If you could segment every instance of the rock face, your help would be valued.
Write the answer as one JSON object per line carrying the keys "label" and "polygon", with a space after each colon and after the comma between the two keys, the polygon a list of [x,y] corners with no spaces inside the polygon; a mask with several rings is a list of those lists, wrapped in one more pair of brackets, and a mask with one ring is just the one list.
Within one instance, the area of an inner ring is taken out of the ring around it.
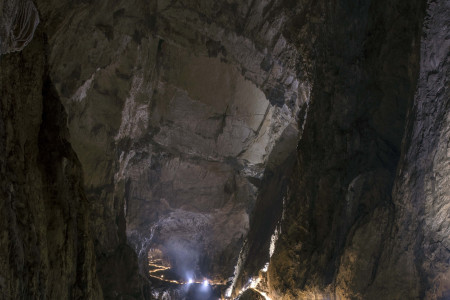
{"label": "rock face", "polygon": [[[286,46],[283,38],[271,31],[261,17],[263,7],[245,4],[222,4],[166,3],[148,4],[111,1],[107,3],[83,3],[74,7],[66,3],[39,3],[49,36],[51,75],[57,90],[68,112],[71,140],[83,166],[87,196],[93,204],[92,220],[99,270],[107,270],[118,248],[126,248],[125,227],[126,222],[128,239],[139,257],[141,272],[145,274],[148,250],[152,247],[165,250],[180,277],[186,279],[187,275],[225,280],[233,274],[234,265],[249,227],[249,217],[266,167],[274,168],[295,150],[297,130],[296,116],[305,98],[305,90],[299,95],[299,83],[293,72],[295,65],[295,50]],[[115,288],[105,281],[110,275],[98,276],[108,292]],[[240,22],[250,21],[244,32],[234,33]],[[258,40],[249,39],[252,31],[257,31]],[[250,17],[246,16],[252,9],[259,15]],[[209,21],[217,17],[217,24]],[[101,8],[109,6],[108,13]]]}
{"label": "rock face", "polygon": [[68,140],[68,131],[66,127],[67,116],[47,71],[46,45],[44,35],[41,30],[24,52],[4,55],[0,60],[0,196],[0,226],[1,230],[0,265],[0,299],[102,299],[102,292],[97,279],[95,267],[95,255],[89,227],[89,205],[83,189],[83,181],[81,165]]}
{"label": "rock face", "polygon": [[22,50],[32,39],[37,26],[39,23],[39,15],[34,3],[30,0],[23,0],[19,1],[15,0],[2,0],[0,3],[0,55],[3,54]]}
{"label": "rock face", "polygon": [[[308,0],[218,1],[195,0],[157,1],[28,1],[0,0],[0,54],[19,51],[1,56],[0,148],[1,204],[0,291],[5,298],[106,299],[183,298],[184,286],[157,290],[148,275],[149,249],[167,259],[178,279],[206,277],[224,283],[233,275],[231,294],[236,297],[242,288],[247,288],[240,299],[262,299],[265,292],[273,299],[445,299],[450,297],[450,177],[449,16],[449,0],[337,1]],[[259,281],[248,280],[253,276],[260,276]]]}
{"label": "rock face", "polygon": [[[390,233],[380,259],[377,275],[374,282],[374,286],[367,294],[373,297],[380,296],[386,298],[399,298],[407,295],[411,298],[432,299],[446,299],[450,297],[450,271],[449,267],[450,247],[450,150],[449,146],[450,136],[450,93],[449,89],[450,55],[450,32],[441,30],[449,27],[448,11],[450,4],[447,0],[446,1],[429,2],[424,21],[420,57],[420,72],[413,106],[410,113],[403,143],[404,149],[398,169],[393,192],[393,201],[396,209],[394,227]],[[380,293],[380,288],[389,292]]]}
{"label": "rock face", "polygon": [[264,300],[264,297],[259,294],[256,292],[250,289],[246,291],[237,299],[242,300]]}
{"label": "rock face", "polygon": [[298,161],[282,227],[282,232],[269,268],[270,287],[273,298],[293,299],[319,297],[358,299],[444,299],[449,297],[449,235],[448,134],[449,100],[448,81],[449,31],[441,29],[448,27],[448,1],[428,2],[422,31],[423,2],[396,1],[395,5],[369,5],[369,1],[346,7],[342,1],[325,17],[334,21],[328,29],[338,43],[326,36],[325,44],[327,51],[318,57],[314,87],[312,91],[308,117],[299,146]]}

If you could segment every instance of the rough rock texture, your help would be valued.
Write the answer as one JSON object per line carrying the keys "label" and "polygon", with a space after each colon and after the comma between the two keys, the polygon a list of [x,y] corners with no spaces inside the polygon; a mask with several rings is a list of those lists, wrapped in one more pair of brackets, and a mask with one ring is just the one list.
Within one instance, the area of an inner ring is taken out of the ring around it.
{"label": "rough rock texture", "polygon": [[[147,252],[151,247],[162,250],[180,278],[207,276],[224,281],[234,273],[234,296],[270,260],[268,272],[264,271],[263,290],[274,299],[331,298],[358,299],[447,299],[449,295],[449,109],[449,1],[290,0],[232,1],[178,0],[140,1],[86,1],[36,0],[41,20],[37,37],[22,53],[1,56],[1,111],[0,125],[2,213],[1,292],[9,298],[102,298],[96,275],[106,299],[140,299],[151,296],[152,286],[139,276],[147,272]],[[184,287],[162,287],[160,292],[153,288],[155,298],[179,297]],[[64,112],[60,100],[67,111],[70,142],[79,158],[85,177],[69,144]],[[5,19],[0,20],[0,36],[11,33],[5,29]],[[254,290],[248,290],[242,297],[261,298]]]}
{"label": "rough rock texture", "polygon": [[[113,33],[107,22],[116,22],[115,8],[120,11],[121,6],[128,2],[120,3],[116,1],[109,3],[98,2],[92,3],[74,3],[70,1],[38,1],[37,5],[42,15],[44,30],[48,33],[50,74],[68,114],[68,124],[71,135],[71,142],[83,167],[86,194],[91,204],[91,229],[94,236],[94,243],[97,262],[98,276],[106,299],[116,299],[122,297],[133,299],[142,299],[142,281],[138,274],[136,254],[126,241],[124,207],[124,188],[115,186],[114,177],[118,167],[114,138],[120,126],[123,101],[127,96],[131,83],[129,76],[134,67],[136,49],[129,49],[125,46],[131,39],[132,32],[141,25],[133,19],[126,17],[121,18],[123,23],[115,24],[126,33],[126,29],[130,30],[130,35],[124,37]],[[149,10],[144,2],[133,8],[144,13]],[[86,101],[82,101],[93,84],[93,88]],[[79,88],[74,85],[80,79],[84,80]],[[93,79],[97,73],[102,75],[98,81]],[[83,78],[88,71],[90,77]]]}
{"label": "rough rock texture", "polygon": [[68,141],[68,131],[66,127],[67,116],[51,81],[48,76],[45,38],[41,30],[35,39],[23,52],[3,55],[0,60],[0,234],[0,299],[102,299],[102,293],[96,277],[94,250],[89,228],[89,204],[83,191],[83,179],[81,166]]}
{"label": "rough rock texture", "polygon": [[39,23],[39,15],[34,3],[30,0],[0,0],[0,55],[3,54],[22,50],[32,39],[36,28]]}
{"label": "rough rock texture", "polygon": [[240,300],[264,300],[265,298],[255,291],[248,289],[241,295],[236,299]]}
{"label": "rough rock texture", "polygon": [[[275,168],[267,168],[263,179],[261,183],[256,203],[251,215],[251,227],[243,245],[241,249],[239,259],[235,268],[235,273],[230,291],[234,290],[236,295],[248,282],[249,278],[259,273],[258,271],[269,262],[273,249],[277,233],[280,227],[280,221],[284,215],[283,210],[285,206],[288,187],[292,173],[295,160],[295,149],[293,149],[291,155],[286,158],[284,162],[280,164]],[[287,140],[296,140],[291,137]],[[283,145],[282,140],[278,145]]]}
{"label": "rough rock texture", "polygon": [[[283,161],[295,147],[296,115],[306,97],[293,71],[297,62],[295,52],[276,31],[279,20],[262,18],[267,3],[196,3],[188,1],[129,2],[106,1],[91,3],[38,3],[49,35],[51,76],[68,112],[71,140],[83,166],[88,197],[94,205],[92,219],[99,270],[107,270],[117,249],[126,247],[125,233],[125,218],[128,237],[140,259],[141,270],[145,271],[147,252],[150,247],[160,248],[167,252],[182,277],[186,271],[223,279],[230,277],[249,224],[249,214],[254,205],[258,186],[269,163],[273,168]],[[105,290],[112,291],[114,286],[104,281],[108,276],[99,275]],[[269,161],[269,155],[281,137],[285,140]],[[272,29],[268,22],[275,22]]]}
{"label": "rough rock texture", "polygon": [[368,1],[352,2],[341,1],[322,7],[326,21],[319,44],[324,52],[318,53],[308,116],[298,151],[298,165],[292,180],[292,192],[289,197],[281,235],[269,269],[269,278],[272,298],[295,299],[316,297],[356,299],[444,299],[449,297],[449,238],[448,131],[449,103],[448,78],[449,37],[448,26],[448,1],[429,1],[422,32],[422,19],[425,14],[425,2],[399,1],[375,4]]}
{"label": "rough rock texture", "polygon": [[369,297],[395,298],[450,299],[450,141],[450,33],[448,29],[450,25],[448,14],[450,7],[450,1],[430,1],[425,15],[420,55],[420,72],[413,106],[408,117],[408,123],[403,144],[404,148],[393,191],[393,202],[396,208],[394,226],[387,240],[379,262],[378,271],[373,286],[368,292]]}

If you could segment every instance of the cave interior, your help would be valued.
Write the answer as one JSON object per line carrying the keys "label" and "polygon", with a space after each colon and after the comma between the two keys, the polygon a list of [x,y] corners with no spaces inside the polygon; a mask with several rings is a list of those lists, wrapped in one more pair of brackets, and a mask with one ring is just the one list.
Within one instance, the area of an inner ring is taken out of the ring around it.
{"label": "cave interior", "polygon": [[131,0],[0,0],[0,299],[242,300],[347,299],[450,299],[450,0],[335,0]]}

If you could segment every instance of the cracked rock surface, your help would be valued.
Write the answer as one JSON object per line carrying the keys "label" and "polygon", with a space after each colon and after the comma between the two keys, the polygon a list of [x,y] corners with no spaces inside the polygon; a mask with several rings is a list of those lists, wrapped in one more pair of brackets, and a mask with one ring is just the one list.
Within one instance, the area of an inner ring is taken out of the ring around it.
{"label": "cracked rock surface", "polygon": [[37,35],[23,52],[3,55],[0,60],[0,230],[0,299],[102,299],[102,291],[97,278],[95,266],[95,254],[89,224],[89,215],[90,207],[83,189],[82,167],[68,140],[69,134],[66,126],[67,116],[47,71],[46,45],[43,32],[38,30]]}
{"label": "cracked rock surface", "polygon": [[[283,135],[286,141],[271,160],[273,167],[283,161],[295,147],[297,113],[306,99],[294,72],[295,50],[288,47],[282,36],[268,26],[267,21],[260,19],[263,7],[256,4],[216,4],[162,1],[157,4],[138,2],[133,5],[127,2],[80,4],[66,11],[72,5],[61,3],[56,5],[39,4],[49,29],[51,75],[68,112],[71,140],[85,170],[85,183],[87,194],[94,204],[93,224],[97,253],[101,258],[111,256],[115,248],[124,243],[124,224],[129,241],[139,256],[141,271],[145,272],[147,252],[151,247],[164,249],[182,277],[187,270],[197,275],[225,280],[232,275],[237,257],[249,227],[249,216],[256,199],[257,192],[274,145]],[[55,13],[55,6],[69,15],[62,17]],[[67,38],[76,35],[84,40],[83,44]],[[109,5],[108,13],[101,9]],[[53,33],[50,28],[60,28]]]}
{"label": "cracked rock surface", "polygon": [[319,297],[337,297],[347,299],[445,299],[449,297],[449,194],[448,175],[449,159],[448,128],[449,108],[449,42],[448,19],[449,1],[436,1],[420,2],[396,1],[394,5],[369,5],[369,1],[347,6],[342,1],[325,15],[334,22],[328,30],[335,37],[324,42],[330,50],[317,59],[316,79],[311,94],[311,103],[298,152],[298,163],[291,182],[292,187],[281,228],[282,232],[269,268],[269,284],[273,298],[293,299]]}
{"label": "cracked rock surface", "polygon": [[[148,276],[148,252],[163,253],[181,281],[193,276],[227,282],[232,277],[232,295],[236,297],[252,276],[264,275],[261,287],[247,289],[239,299],[262,299],[259,289],[274,299],[446,299],[450,297],[450,189],[449,0],[402,0],[362,1],[284,0],[238,1],[174,0],[24,1],[0,0],[0,87],[0,190],[1,194],[0,299],[44,298],[53,299],[121,299],[182,298],[183,288],[155,291],[155,281]],[[11,23],[27,24],[4,7],[32,3],[29,21],[39,27],[27,27],[15,49]]]}

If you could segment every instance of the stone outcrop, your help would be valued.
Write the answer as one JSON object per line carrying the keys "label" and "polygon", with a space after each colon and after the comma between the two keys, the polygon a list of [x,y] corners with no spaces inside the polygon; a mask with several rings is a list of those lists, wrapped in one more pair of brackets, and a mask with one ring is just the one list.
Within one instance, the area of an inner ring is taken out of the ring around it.
{"label": "stone outcrop", "polygon": [[[188,294],[184,286],[168,285],[148,277],[148,250],[153,249],[171,263],[173,273],[181,280],[206,277],[225,284],[232,276],[232,295],[237,297],[241,288],[247,288],[240,299],[263,299],[262,292],[274,299],[445,299],[450,297],[449,101],[449,0],[337,1],[308,0],[216,1],[192,0],[160,1],[60,1],[0,0],[0,4],[29,6],[30,19],[13,16],[28,10],[2,10],[0,23],[1,83],[0,153],[1,198],[0,297],[19,298],[136,299],[198,297],[194,288]],[[17,32],[14,21],[27,29]]]}
{"label": "stone outcrop", "polygon": [[[152,247],[164,249],[183,278],[187,272],[225,280],[231,275],[249,225],[249,219],[266,166],[274,168],[295,149],[296,116],[306,96],[304,89],[299,96],[300,83],[292,72],[296,62],[293,49],[260,18],[264,7],[244,4],[211,6],[207,4],[171,3],[145,4],[113,1],[106,3],[85,3],[73,6],[63,2],[58,4],[38,3],[49,34],[51,77],[68,112],[71,141],[83,165],[87,195],[93,204],[92,227],[100,269],[107,270],[116,248],[125,247],[125,220],[129,240],[139,257],[141,272],[145,274],[148,249]],[[240,22],[248,22],[244,32],[234,33]],[[280,138],[284,141],[275,153],[271,153]],[[216,23],[209,22],[223,13],[227,15],[218,18]],[[246,16],[252,10],[258,13],[254,17]],[[252,37],[252,30],[257,32],[258,39]],[[108,5],[108,12],[102,9]]]}
{"label": "stone outcrop", "polygon": [[20,51],[32,40],[34,33],[39,22],[39,15],[34,3],[30,0],[0,0],[0,55],[11,52]]}
{"label": "stone outcrop", "polygon": [[257,292],[250,289],[248,290],[247,290],[241,295],[240,295],[238,299],[241,300],[264,300],[264,297],[257,293]]}
{"label": "stone outcrop", "polygon": [[324,26],[334,39],[325,34],[324,53],[316,59],[317,66],[308,117],[298,151],[298,165],[292,180],[293,188],[289,198],[278,244],[269,268],[269,279],[273,298],[294,299],[316,297],[355,299],[445,299],[449,296],[448,258],[449,202],[448,173],[448,122],[449,104],[448,79],[449,31],[441,29],[448,25],[448,1],[422,2],[397,1],[388,5],[369,5],[369,1],[346,7],[342,1],[326,17],[333,22]]}
{"label": "stone outcrop", "polygon": [[450,298],[450,270],[449,266],[450,248],[450,126],[450,75],[450,31],[441,29],[449,27],[448,13],[450,6],[448,1],[430,1],[425,14],[420,50],[420,72],[413,105],[408,116],[408,122],[403,143],[403,150],[392,195],[395,208],[394,227],[386,239],[373,286],[368,291],[368,297],[398,298],[445,299]]}
{"label": "stone outcrop", "polygon": [[68,140],[69,136],[66,124],[67,116],[48,73],[45,36],[41,30],[34,39],[23,52],[3,55],[0,60],[0,225],[1,230],[0,257],[0,299],[102,299],[102,291],[97,280],[95,265],[95,255],[89,225],[89,204],[83,189],[82,169],[77,157]]}

